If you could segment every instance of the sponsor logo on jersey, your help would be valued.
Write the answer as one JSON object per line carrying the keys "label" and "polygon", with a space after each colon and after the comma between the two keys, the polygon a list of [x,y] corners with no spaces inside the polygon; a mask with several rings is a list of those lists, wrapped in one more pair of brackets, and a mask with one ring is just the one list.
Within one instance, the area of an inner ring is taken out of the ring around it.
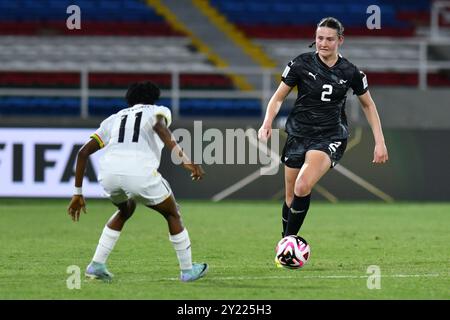
{"label": "sponsor logo on jersey", "polygon": [[341,145],[341,142],[339,141],[337,142],[336,142],[329,144],[328,150],[329,149],[332,153],[336,152],[337,148]]}
{"label": "sponsor logo on jersey", "polygon": [[311,76],[314,78],[315,81],[316,79],[317,74],[318,73],[314,74],[310,72],[307,74]]}

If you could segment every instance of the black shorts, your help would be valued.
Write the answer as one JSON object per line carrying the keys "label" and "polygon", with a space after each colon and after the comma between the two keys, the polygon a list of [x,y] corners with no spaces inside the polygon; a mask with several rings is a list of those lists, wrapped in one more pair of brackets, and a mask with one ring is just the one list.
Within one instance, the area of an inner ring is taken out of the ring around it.
{"label": "black shorts", "polygon": [[347,144],[347,139],[320,139],[320,140],[302,137],[298,137],[289,135],[288,137],[282,153],[281,160],[287,167],[294,168],[301,168],[304,163],[306,152],[310,150],[317,150],[325,152],[329,155],[331,162],[331,169],[337,164],[344,154]]}

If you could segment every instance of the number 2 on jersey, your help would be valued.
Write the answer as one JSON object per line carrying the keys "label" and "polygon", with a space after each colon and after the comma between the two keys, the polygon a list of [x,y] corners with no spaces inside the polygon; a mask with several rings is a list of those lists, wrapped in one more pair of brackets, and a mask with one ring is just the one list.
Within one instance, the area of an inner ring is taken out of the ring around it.
{"label": "number 2 on jersey", "polygon": [[329,84],[324,84],[322,88],[325,90],[323,92],[322,90],[321,100],[324,101],[331,101],[331,99],[330,98],[326,98],[325,95],[331,95],[333,87]]}
{"label": "number 2 on jersey", "polygon": [[[143,112],[139,112],[135,114],[135,117],[134,128],[133,133],[132,142],[138,142],[140,125]],[[123,143],[124,141],[125,132],[125,128],[127,120],[128,115],[123,115],[121,121],[119,131],[118,143]]]}

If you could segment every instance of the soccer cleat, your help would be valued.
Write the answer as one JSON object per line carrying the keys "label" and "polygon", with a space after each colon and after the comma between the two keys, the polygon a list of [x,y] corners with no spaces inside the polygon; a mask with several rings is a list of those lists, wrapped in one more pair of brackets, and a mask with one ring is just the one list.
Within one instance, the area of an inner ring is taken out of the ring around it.
{"label": "soccer cleat", "polygon": [[277,268],[282,268],[282,266],[278,259],[277,258],[276,256],[274,260],[275,262],[275,264]]}
{"label": "soccer cleat", "polygon": [[86,269],[85,276],[88,278],[93,279],[97,279],[102,280],[108,282],[112,281],[113,275],[113,274],[108,271],[105,264],[94,262],[92,261],[88,266]]}
{"label": "soccer cleat", "polygon": [[184,271],[181,271],[180,278],[181,282],[187,282],[194,281],[204,276],[208,271],[208,264],[204,263],[193,263],[192,268],[192,269]]}

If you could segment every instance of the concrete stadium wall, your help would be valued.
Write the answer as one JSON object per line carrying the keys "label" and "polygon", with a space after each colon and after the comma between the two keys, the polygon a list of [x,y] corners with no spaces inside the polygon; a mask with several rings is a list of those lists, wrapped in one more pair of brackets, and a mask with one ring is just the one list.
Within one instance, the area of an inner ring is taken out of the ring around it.
{"label": "concrete stadium wall", "polygon": [[[389,128],[409,128],[432,129],[450,129],[450,88],[436,88],[425,90],[413,89],[385,88],[376,87],[370,89],[371,94],[377,105],[384,127]],[[361,114],[359,123],[365,123],[365,118]]]}

